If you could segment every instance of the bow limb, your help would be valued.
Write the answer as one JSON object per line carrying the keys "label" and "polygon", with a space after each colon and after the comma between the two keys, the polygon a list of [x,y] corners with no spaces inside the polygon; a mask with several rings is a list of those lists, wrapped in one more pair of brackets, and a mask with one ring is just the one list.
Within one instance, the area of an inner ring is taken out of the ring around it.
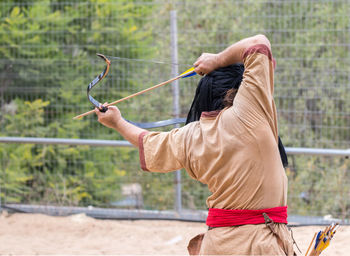
{"label": "bow limb", "polygon": [[140,128],[146,129],[150,129],[154,128],[163,127],[171,125],[179,124],[184,123],[186,122],[186,118],[172,118],[174,119],[170,119],[153,122],[135,122],[124,119],[128,122]]}
{"label": "bow limb", "polygon": [[106,112],[108,108],[104,106],[98,101],[91,96],[90,93],[91,89],[104,78],[106,77],[109,71],[110,65],[111,64],[108,58],[101,54],[96,54],[106,62],[106,66],[103,72],[99,75],[88,85],[87,90],[87,96],[89,101],[102,112]]}

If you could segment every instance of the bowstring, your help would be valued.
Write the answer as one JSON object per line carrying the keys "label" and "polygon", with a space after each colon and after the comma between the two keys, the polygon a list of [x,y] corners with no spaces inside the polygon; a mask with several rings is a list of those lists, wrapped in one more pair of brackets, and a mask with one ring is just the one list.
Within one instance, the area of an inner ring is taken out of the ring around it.
{"label": "bowstring", "polygon": [[153,60],[142,59],[134,58],[119,57],[107,55],[104,55],[109,59],[113,59],[129,61],[146,62],[150,63],[163,64],[175,65],[179,66],[180,65],[186,65],[190,66],[194,64],[184,63],[176,63],[167,61]]}

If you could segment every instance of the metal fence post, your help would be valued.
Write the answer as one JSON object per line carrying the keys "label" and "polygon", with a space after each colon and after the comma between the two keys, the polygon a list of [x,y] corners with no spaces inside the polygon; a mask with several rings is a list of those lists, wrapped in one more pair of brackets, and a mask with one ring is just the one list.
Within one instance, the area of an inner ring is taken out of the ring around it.
{"label": "metal fence post", "polygon": [[3,179],[0,179],[0,215],[2,211],[2,207],[1,194],[1,184],[2,186],[1,181]]}
{"label": "metal fence post", "polygon": [[[2,185],[3,181],[5,183],[4,179],[5,175],[4,174],[5,170],[4,172],[5,168],[4,163],[3,161],[0,161],[0,165],[2,168],[2,170],[0,170],[0,214],[1,214],[3,210],[2,207],[3,202],[2,199]],[[4,199],[4,204],[6,201],[4,197]]]}
{"label": "metal fence post", "polygon": [[[177,15],[176,10],[170,10],[170,32],[171,52],[172,70],[171,68],[172,73],[172,77],[178,76],[178,58],[177,35]],[[181,186],[181,170],[177,170],[174,176],[176,193],[175,198],[175,210],[180,211],[182,210]],[[180,113],[179,98],[179,86],[177,80],[172,83],[173,106],[173,114],[175,118],[178,118]]]}
{"label": "metal fence post", "polygon": [[4,185],[6,181],[5,180],[5,166],[3,161],[1,161],[0,164],[2,166],[2,170],[0,172],[0,214],[1,214],[3,210],[2,205],[3,203],[5,206],[6,200],[6,198],[4,194],[4,198],[2,201],[2,194],[4,190],[5,193],[5,189],[3,190],[2,189],[3,183]]}

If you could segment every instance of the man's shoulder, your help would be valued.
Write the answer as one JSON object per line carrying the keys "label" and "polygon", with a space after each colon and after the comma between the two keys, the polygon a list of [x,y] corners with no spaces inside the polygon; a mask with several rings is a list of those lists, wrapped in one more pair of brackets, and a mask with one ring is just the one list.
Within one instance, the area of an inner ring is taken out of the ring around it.
{"label": "man's shoulder", "polygon": [[244,51],[243,56],[243,60],[245,60],[250,56],[257,54],[261,54],[264,56],[268,57],[269,60],[272,61],[274,60],[272,53],[270,49],[267,45],[263,44],[258,44],[251,46]]}

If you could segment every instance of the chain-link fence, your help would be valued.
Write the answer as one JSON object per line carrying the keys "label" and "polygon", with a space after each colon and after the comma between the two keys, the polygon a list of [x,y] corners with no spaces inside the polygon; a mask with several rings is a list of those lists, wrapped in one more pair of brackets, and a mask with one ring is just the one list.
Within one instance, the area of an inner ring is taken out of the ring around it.
{"label": "chain-link fence", "polygon": [[[188,69],[202,52],[217,52],[245,37],[260,33],[267,35],[271,42],[273,54],[278,63],[275,73],[275,97],[279,118],[279,132],[286,147],[331,148],[350,149],[350,1],[279,0],[261,1],[206,0],[202,1],[119,1],[77,1],[71,2],[49,1],[1,1],[0,6],[0,136],[13,137],[104,139],[122,139],[119,135],[97,123],[93,115],[79,121],[72,120],[73,116],[88,110],[93,106],[86,100],[86,86],[104,69],[104,63],[96,57],[96,53],[106,54],[112,62],[109,74],[91,93],[97,100],[110,102],[171,78],[174,65],[171,57],[173,52],[170,24],[170,10],[177,10],[177,16],[178,72]],[[70,206],[89,206],[152,209],[174,209],[174,174],[149,174],[139,171],[137,150],[129,148],[20,144],[0,144],[1,189],[0,194],[2,203],[48,204]],[[289,208],[291,213],[307,215],[332,215],[341,218],[349,217],[349,160],[343,157],[299,156],[291,157],[291,165],[287,170],[289,177]],[[166,86],[118,105],[125,118],[134,121],[153,121],[171,118],[174,114],[173,105],[173,94],[171,86]],[[184,209],[205,209],[206,187],[182,175],[182,203]],[[186,117],[199,77],[180,79],[179,117]]]}

